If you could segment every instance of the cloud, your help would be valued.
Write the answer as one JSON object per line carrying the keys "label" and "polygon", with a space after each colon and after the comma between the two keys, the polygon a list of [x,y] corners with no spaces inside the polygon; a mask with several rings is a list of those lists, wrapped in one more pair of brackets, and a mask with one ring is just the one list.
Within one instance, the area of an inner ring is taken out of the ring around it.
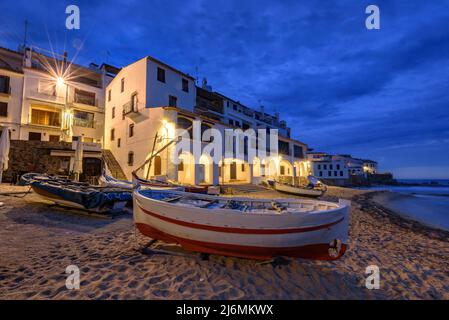
{"label": "cloud", "polygon": [[[192,75],[206,77],[215,90],[253,107],[263,103],[268,111],[278,110],[293,129],[293,136],[308,143],[313,148],[331,152],[356,153],[360,156],[381,159],[384,169],[395,169],[414,166],[416,161],[407,150],[436,150],[438,143],[449,138],[448,126],[449,46],[449,14],[446,1],[419,2],[401,1],[377,1],[381,14],[381,31],[368,31],[365,27],[365,8],[370,1],[254,1],[231,0],[218,2],[201,0],[185,1],[79,1],[81,12],[81,30],[74,32],[64,29],[66,2],[42,1],[32,3],[22,0],[17,0],[3,7],[0,37],[0,44],[14,49],[23,38],[23,20],[28,19],[30,23],[29,42],[36,46],[49,47],[48,37],[58,50],[68,49],[70,57],[75,54],[80,43],[84,42],[77,61],[81,63],[106,62],[120,66],[128,64],[146,55],[152,55]],[[437,160],[442,168],[449,163],[446,151],[442,150]]]}

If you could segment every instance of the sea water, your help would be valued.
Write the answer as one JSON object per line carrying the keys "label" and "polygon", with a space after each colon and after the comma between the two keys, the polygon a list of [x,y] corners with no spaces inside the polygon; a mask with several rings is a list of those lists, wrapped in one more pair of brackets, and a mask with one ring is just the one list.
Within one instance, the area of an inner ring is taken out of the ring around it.
{"label": "sea water", "polygon": [[[400,182],[409,183],[429,183],[429,186],[380,186],[365,188],[371,190],[387,190],[392,192],[392,194],[382,195],[375,199],[388,208],[404,216],[415,220],[432,227],[449,231],[449,180],[399,180]],[[437,182],[439,185],[430,185],[431,182]]]}

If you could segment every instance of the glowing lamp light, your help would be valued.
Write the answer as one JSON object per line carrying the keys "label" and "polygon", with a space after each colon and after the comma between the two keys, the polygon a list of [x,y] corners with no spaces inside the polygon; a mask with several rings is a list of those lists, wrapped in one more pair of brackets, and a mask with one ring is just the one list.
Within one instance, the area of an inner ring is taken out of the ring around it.
{"label": "glowing lamp light", "polygon": [[61,77],[57,77],[56,80],[57,85],[59,86],[63,86],[65,83],[64,79]]}

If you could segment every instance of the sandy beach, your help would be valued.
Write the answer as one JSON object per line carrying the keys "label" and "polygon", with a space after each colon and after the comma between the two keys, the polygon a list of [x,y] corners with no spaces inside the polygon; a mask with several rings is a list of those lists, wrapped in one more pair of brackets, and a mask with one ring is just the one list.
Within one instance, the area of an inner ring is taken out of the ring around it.
{"label": "sandy beach", "polygon": [[[143,254],[139,249],[149,240],[134,233],[131,213],[119,215],[112,218],[101,218],[84,215],[52,205],[32,193],[23,197],[1,196],[0,221],[0,299],[449,299],[449,233],[432,229],[401,217],[372,200],[375,194],[365,191],[331,187],[324,198],[333,201],[338,197],[352,200],[349,240],[349,250],[339,261],[328,262],[286,258],[267,263],[212,255],[207,259],[198,254],[188,252],[162,244],[158,248],[170,248],[178,254],[154,254],[147,250]],[[81,272],[81,285],[79,290],[68,290],[65,285],[66,277],[65,270],[68,265],[77,265]],[[368,290],[365,286],[365,268],[370,265],[377,265],[380,269],[380,290]],[[13,187],[1,184],[0,192],[28,190],[28,187]],[[281,197],[271,190],[253,196]]]}

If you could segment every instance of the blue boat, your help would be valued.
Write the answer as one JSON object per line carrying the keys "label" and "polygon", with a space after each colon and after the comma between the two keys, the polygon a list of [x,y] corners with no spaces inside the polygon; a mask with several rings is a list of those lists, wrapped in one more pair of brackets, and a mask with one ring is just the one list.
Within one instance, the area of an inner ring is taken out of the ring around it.
{"label": "blue boat", "polygon": [[44,199],[51,201],[59,205],[79,209],[101,213],[113,212],[122,210],[128,204],[132,203],[132,190],[120,188],[95,186],[90,185],[67,180],[47,179],[49,180],[32,180],[30,184],[34,192]]}

